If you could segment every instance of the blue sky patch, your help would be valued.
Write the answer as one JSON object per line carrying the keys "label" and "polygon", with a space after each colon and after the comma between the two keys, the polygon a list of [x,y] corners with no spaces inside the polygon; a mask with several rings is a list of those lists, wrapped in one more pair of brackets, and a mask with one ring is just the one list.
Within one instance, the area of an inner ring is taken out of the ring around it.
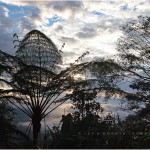
{"label": "blue sky patch", "polygon": [[6,7],[9,11],[8,13],[10,18],[14,19],[18,19],[23,17],[29,14],[34,18],[34,17],[38,17],[38,16],[40,12],[40,11],[37,7],[29,6],[24,6],[24,7],[22,6],[12,5],[0,2],[0,6]]}
{"label": "blue sky patch", "polygon": [[25,14],[24,15],[24,11],[23,7],[18,6],[14,5],[10,5],[5,3],[0,2],[0,6],[6,7],[9,11],[8,13],[10,18],[13,18],[18,17],[16,18],[20,17],[19,18],[24,16]]}
{"label": "blue sky patch", "polygon": [[95,15],[100,16],[104,16],[105,14],[99,11],[93,11],[92,13]]}
{"label": "blue sky patch", "polygon": [[63,19],[57,16],[55,16],[51,18],[48,18],[48,24],[45,25],[47,26],[51,26],[55,23],[58,22],[62,22],[63,20]]}

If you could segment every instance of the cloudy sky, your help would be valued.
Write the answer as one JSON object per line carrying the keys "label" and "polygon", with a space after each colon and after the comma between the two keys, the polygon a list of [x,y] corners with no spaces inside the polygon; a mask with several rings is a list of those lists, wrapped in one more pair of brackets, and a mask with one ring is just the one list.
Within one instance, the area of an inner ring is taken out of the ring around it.
{"label": "cloudy sky", "polygon": [[98,0],[100,1],[93,0],[59,1],[28,1],[18,0],[14,1],[4,0],[0,0],[0,49],[11,54],[15,54],[15,50],[12,43],[13,41],[13,34],[17,33],[19,36],[21,38],[30,31],[34,29],[38,29],[47,35],[56,45],[59,50],[64,42],[65,46],[63,50],[64,60],[65,63],[72,62],[85,52],[85,51],[89,51],[90,53],[86,58],[86,60],[101,56],[107,56],[116,53],[115,47],[115,43],[122,34],[118,27],[122,25],[126,22],[137,18],[137,16],[141,15],[145,16],[150,14],[150,0]]}
{"label": "cloudy sky", "polygon": [[[89,55],[85,57],[87,61],[97,57],[104,56],[108,56],[112,55],[116,53],[115,47],[115,43],[122,34],[118,27],[124,24],[128,21],[135,19],[140,15],[146,16],[150,15],[150,0],[101,0],[97,1],[93,0],[60,1],[38,1],[0,0],[0,49],[6,52],[15,55],[15,50],[13,47],[13,34],[17,33],[20,38],[22,38],[30,31],[34,29],[39,30],[47,35],[56,45],[59,50],[64,42],[65,46],[63,50],[64,63],[68,63],[72,62],[80,56],[86,51],[89,51]],[[70,104],[66,105],[68,106],[64,105],[55,111],[55,119],[60,118],[65,107],[67,112],[69,112]],[[105,108],[106,111],[112,111],[117,105],[107,104],[106,103]],[[27,123],[23,121],[19,123]],[[47,118],[51,120],[51,117]]]}

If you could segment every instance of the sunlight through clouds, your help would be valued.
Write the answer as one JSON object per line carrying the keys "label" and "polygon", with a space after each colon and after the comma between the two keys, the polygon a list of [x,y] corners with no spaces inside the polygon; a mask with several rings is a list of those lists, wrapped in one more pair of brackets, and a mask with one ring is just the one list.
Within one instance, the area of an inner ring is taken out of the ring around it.
{"label": "sunlight through clouds", "polygon": [[[64,42],[66,46],[62,49],[63,53],[63,68],[67,67],[71,63],[72,63],[85,52],[88,51],[89,55],[86,56],[83,61],[89,61],[93,59],[97,59],[99,57],[111,56],[117,53],[116,46],[116,41],[122,34],[119,28],[126,22],[137,18],[137,16],[141,15],[145,16],[150,14],[150,0],[144,0],[106,0],[100,1],[100,0],[62,1],[46,1],[42,0],[32,1],[17,0],[13,1],[9,0],[0,0],[0,48],[1,50],[14,55],[16,50],[13,44],[13,34],[16,33],[21,39],[30,31],[34,29],[39,30],[49,37],[56,45],[59,50]],[[46,119],[49,121],[59,123],[61,116],[64,112],[64,108],[66,113],[72,112],[70,103],[65,103],[50,116]],[[105,113],[111,112],[120,113],[124,117],[129,113],[117,109],[118,105],[115,101],[110,104],[103,104],[104,108],[106,111]],[[25,126],[28,124],[23,120],[17,124],[19,126]],[[79,75],[74,78],[84,77]],[[22,114],[18,114],[19,118]]]}

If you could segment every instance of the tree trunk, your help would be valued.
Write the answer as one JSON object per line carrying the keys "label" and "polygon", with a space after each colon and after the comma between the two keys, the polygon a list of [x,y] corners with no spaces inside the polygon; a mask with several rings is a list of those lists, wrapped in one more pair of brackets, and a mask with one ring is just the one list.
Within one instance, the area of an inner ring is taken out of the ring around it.
{"label": "tree trunk", "polygon": [[41,122],[40,124],[41,120],[41,119],[37,117],[33,117],[32,119],[33,129],[33,143],[36,145],[38,145],[38,140],[41,126]]}

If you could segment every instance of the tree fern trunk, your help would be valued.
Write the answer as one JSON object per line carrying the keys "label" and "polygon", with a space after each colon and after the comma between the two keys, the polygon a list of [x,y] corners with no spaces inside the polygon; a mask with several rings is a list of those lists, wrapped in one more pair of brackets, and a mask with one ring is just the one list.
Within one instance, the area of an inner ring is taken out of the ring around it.
{"label": "tree fern trunk", "polygon": [[41,122],[40,124],[41,121],[42,120],[37,117],[35,117],[32,119],[33,129],[33,143],[36,145],[38,145],[38,140],[41,126]]}

